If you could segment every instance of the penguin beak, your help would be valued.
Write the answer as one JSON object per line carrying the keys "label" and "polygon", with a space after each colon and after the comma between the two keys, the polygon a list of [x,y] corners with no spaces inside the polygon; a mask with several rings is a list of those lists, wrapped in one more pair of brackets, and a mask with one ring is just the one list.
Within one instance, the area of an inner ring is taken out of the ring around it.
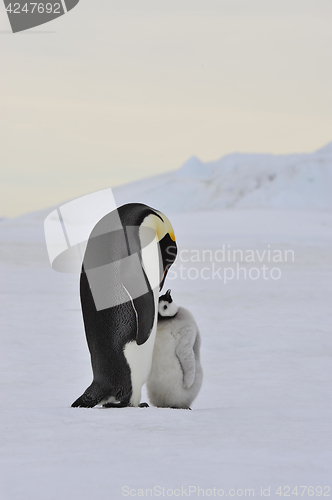
{"label": "penguin beak", "polygon": [[164,283],[168,270],[168,268],[166,268],[163,273],[162,279],[160,285],[159,291],[161,291],[163,287]]}

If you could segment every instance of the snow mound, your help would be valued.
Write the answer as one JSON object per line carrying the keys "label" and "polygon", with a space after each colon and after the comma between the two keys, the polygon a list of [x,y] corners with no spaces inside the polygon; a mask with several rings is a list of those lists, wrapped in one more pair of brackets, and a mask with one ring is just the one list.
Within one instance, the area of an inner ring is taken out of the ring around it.
{"label": "snow mound", "polygon": [[115,188],[114,195],[118,205],[134,200],[156,207],[169,213],[236,208],[320,209],[332,209],[332,142],[316,152],[308,154],[275,155],[269,154],[244,154],[236,153],[228,155],[216,161],[204,163],[195,157],[190,158],[179,170]]}

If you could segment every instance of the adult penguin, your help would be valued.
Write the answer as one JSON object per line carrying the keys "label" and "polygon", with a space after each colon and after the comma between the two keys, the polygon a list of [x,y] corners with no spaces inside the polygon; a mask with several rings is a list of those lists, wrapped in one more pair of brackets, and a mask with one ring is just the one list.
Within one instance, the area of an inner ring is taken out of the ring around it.
{"label": "adult penguin", "polygon": [[83,260],[80,283],[80,296],[86,336],[91,358],[93,381],[83,394],[73,403],[71,407],[93,407],[98,404],[108,407],[140,406],[141,388],[148,376],[150,370],[157,325],[159,291],[163,286],[166,275],[176,256],[177,250],[173,228],[167,217],[162,213],[143,204],[131,203],[122,206],[103,217],[95,226],[89,238]]}

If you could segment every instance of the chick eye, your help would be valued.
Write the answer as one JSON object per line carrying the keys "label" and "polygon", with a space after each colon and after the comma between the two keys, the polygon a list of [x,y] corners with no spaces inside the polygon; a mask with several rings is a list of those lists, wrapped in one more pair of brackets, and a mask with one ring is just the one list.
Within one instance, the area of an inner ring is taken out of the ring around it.
{"label": "chick eye", "polygon": [[164,305],[163,308],[165,311],[167,309],[167,305]]}

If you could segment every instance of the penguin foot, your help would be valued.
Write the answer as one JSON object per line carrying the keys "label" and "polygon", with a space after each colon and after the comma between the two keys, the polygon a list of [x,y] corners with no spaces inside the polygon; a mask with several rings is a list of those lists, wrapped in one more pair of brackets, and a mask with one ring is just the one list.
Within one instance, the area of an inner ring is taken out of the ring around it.
{"label": "penguin foot", "polygon": [[95,406],[106,397],[107,397],[109,393],[109,389],[105,388],[96,382],[94,380],[92,383],[86,390],[77,400],[72,403],[71,407],[80,407],[91,408]]}
{"label": "penguin foot", "polygon": [[138,407],[143,408],[150,407],[148,406],[150,405],[145,402],[141,403],[138,405]]}
{"label": "penguin foot", "polygon": [[84,394],[80,397],[76,400],[76,401],[72,403],[71,407],[77,407],[92,408],[98,404],[99,400],[98,398],[92,399],[94,398],[89,397],[89,395]]}
{"label": "penguin foot", "polygon": [[104,408],[123,408],[128,406],[128,404],[124,402],[115,403],[109,402],[103,405]]}

